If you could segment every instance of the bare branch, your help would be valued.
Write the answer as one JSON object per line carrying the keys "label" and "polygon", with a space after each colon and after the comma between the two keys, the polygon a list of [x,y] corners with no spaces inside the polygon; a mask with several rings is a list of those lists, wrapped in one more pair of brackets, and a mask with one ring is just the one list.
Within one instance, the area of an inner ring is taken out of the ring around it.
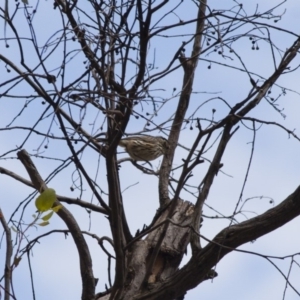
{"label": "bare branch", "polygon": [[172,166],[174,155],[175,149],[178,143],[179,136],[181,128],[187,109],[188,109],[192,88],[194,81],[194,73],[197,67],[201,50],[201,41],[204,29],[205,23],[205,13],[207,4],[206,0],[200,2],[201,3],[199,7],[198,12],[193,49],[191,54],[191,58],[186,58],[182,55],[180,59],[184,70],[184,76],[182,86],[182,92],[179,100],[171,130],[169,138],[170,146],[170,151],[164,157],[161,168],[160,173],[159,184],[159,188],[160,206],[162,207],[167,204],[169,200],[168,185],[169,176]]}
{"label": "bare branch", "polygon": [[[77,248],[79,256],[80,262],[81,277],[83,286],[82,295],[82,300],[90,300],[94,298],[95,292],[95,284],[92,267],[92,263],[89,250],[85,240],[77,223],[75,219],[71,213],[63,206],[57,213],[62,220],[64,221],[71,233]],[[47,186],[41,177],[26,150],[22,150],[18,152],[18,157],[23,164],[27,171],[29,175],[34,186],[40,193],[47,189]],[[57,199],[53,206],[61,205]]]}
{"label": "bare branch", "polygon": [[12,276],[11,261],[13,250],[12,240],[10,228],[9,228],[2,211],[0,207],[0,221],[3,227],[6,237],[6,254],[4,272],[4,300],[9,300],[11,296],[14,300],[15,298],[10,292],[10,288]]}
{"label": "bare branch", "polygon": [[[63,196],[57,195],[57,199],[62,202],[66,202],[65,203],[77,205],[96,212],[102,213],[107,215],[109,213],[103,208],[88,202],[78,199],[71,198]],[[34,184],[30,181],[18,175],[13,172],[6,169],[2,167],[0,167],[0,174],[5,174],[30,187],[35,188]]]}

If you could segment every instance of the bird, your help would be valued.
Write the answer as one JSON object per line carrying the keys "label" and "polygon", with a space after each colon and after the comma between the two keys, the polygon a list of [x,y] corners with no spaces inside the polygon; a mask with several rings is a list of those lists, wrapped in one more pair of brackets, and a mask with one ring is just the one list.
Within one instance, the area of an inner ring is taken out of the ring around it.
{"label": "bird", "polygon": [[131,136],[126,138],[120,139],[119,146],[123,147],[129,155],[134,161],[149,161],[154,160],[162,155],[166,154],[166,153],[169,148],[169,142],[164,138],[160,136],[139,135],[135,136]]}

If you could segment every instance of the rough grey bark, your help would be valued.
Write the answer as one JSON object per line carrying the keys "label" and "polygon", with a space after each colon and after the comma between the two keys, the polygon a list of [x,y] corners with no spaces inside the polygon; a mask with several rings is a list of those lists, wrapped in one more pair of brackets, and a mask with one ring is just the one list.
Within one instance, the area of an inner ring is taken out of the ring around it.
{"label": "rough grey bark", "polygon": [[236,225],[231,226],[222,230],[209,244],[202,249],[198,251],[186,265],[171,276],[162,282],[157,282],[151,290],[135,296],[133,299],[138,300],[149,300],[162,299],[171,300],[183,294],[183,292],[193,288],[205,280],[211,275],[210,271],[224,256],[233,251],[239,246],[245,243],[250,242],[284,225],[300,215],[300,185],[296,190],[277,206],[256,217]]}

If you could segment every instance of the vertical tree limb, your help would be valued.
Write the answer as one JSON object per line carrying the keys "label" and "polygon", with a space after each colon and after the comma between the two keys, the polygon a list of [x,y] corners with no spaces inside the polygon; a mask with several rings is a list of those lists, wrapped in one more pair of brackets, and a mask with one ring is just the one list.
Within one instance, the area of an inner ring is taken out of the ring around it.
{"label": "vertical tree limb", "polygon": [[123,211],[123,207],[120,188],[119,179],[117,168],[116,157],[115,155],[108,155],[106,160],[107,170],[108,183],[109,199],[109,207],[111,208],[111,212],[109,220],[114,242],[114,246],[116,258],[116,268],[115,281],[112,290],[112,296],[122,292],[121,291],[124,286],[126,269],[125,262],[125,252],[124,250],[126,243],[124,232],[124,221],[125,215]]}
{"label": "vertical tree limb", "polygon": [[[183,57],[179,58],[183,65],[184,73],[182,91],[172,126],[169,138],[170,146],[170,151],[164,157],[160,171],[159,184],[159,192],[160,208],[164,207],[169,201],[169,195],[168,191],[169,181],[169,176],[171,169],[175,151],[178,141],[181,128],[186,112],[188,108],[194,80],[194,73],[197,67],[199,57],[201,50],[201,41],[205,23],[206,0],[203,0],[199,6],[198,11],[195,36],[191,58],[187,59]],[[168,228],[169,223],[166,223],[163,228],[161,235],[149,260],[150,262],[145,279],[147,280],[151,272],[151,268],[154,264],[158,254],[160,247]],[[172,206],[167,217],[171,219],[178,202],[179,196],[178,192],[178,199],[173,199]]]}
{"label": "vertical tree limb", "polygon": [[10,287],[12,275],[11,268],[11,259],[13,251],[13,248],[11,235],[11,231],[6,221],[3,213],[0,207],[0,221],[4,229],[6,237],[6,255],[5,259],[4,276],[4,290],[5,288],[4,295],[4,300],[10,300]]}
{"label": "vertical tree limb", "polygon": [[184,71],[184,75],[182,87],[182,90],[174,119],[171,129],[169,137],[170,147],[170,151],[164,157],[161,167],[160,171],[159,184],[159,194],[160,206],[162,207],[168,203],[169,199],[168,187],[169,181],[169,176],[171,169],[175,151],[178,141],[180,132],[185,115],[188,108],[191,95],[192,91],[192,87],[194,82],[194,74],[198,64],[199,56],[201,52],[201,42],[205,25],[205,14],[207,5],[207,1],[203,0],[199,6],[197,18],[195,37],[192,51],[191,58],[186,58],[182,56],[180,58]]}

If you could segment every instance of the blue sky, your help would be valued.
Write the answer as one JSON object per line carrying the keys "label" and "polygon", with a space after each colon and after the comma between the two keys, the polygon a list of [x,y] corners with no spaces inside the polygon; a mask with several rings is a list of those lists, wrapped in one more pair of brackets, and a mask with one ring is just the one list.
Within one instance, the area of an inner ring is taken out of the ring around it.
{"label": "blue sky", "polygon": [[[212,281],[205,282],[187,293],[186,300],[208,299],[249,300],[282,299],[285,286],[285,281],[276,269],[263,258],[250,254],[231,252],[216,267],[219,276]],[[299,184],[300,143],[278,128],[264,125],[257,133],[256,146],[253,161],[243,199],[256,196],[263,196],[273,198],[276,205],[294,191]],[[81,290],[77,254],[70,236],[66,239],[62,234],[55,234],[42,240],[41,244],[36,246],[32,254],[32,261],[37,299],[62,299],[62,293],[64,299],[79,299]],[[195,116],[202,118],[211,118],[211,109],[216,108],[215,118],[219,120],[227,114],[228,108],[216,97],[221,97],[232,104],[244,98],[251,87],[249,80],[245,74],[222,68],[214,63],[208,71],[208,62],[200,61],[196,75],[191,104],[187,117],[201,104],[211,98],[214,98],[199,110]],[[252,133],[242,127],[233,137],[223,157],[223,170],[225,174],[219,173],[207,200],[208,205],[227,215],[233,212],[240,193],[251,149]],[[157,179],[142,173],[127,162],[119,169],[127,218],[133,233],[150,222],[158,206]],[[243,245],[241,249],[274,256],[283,256],[300,251],[300,240],[298,232],[300,220],[299,217],[276,231],[251,243]],[[281,123],[299,134],[299,94],[288,91],[278,102],[279,107],[284,109],[285,119],[264,103],[251,112],[251,116]],[[233,46],[243,56],[249,70],[267,76],[272,73],[272,61],[267,43],[259,41],[260,52],[251,50],[251,42],[246,40]],[[2,195],[0,202],[1,208],[7,219],[19,203],[30,194],[33,190],[2,174],[0,184]],[[41,1],[34,22],[40,47],[50,39],[54,41],[53,32],[59,28],[58,11],[53,11],[50,1]],[[173,97],[154,120],[158,123],[168,117],[172,108],[176,105],[178,97],[174,97],[173,87],[180,91],[183,71],[179,69],[152,88],[160,89],[154,93],[165,99]],[[109,235],[109,227],[104,217],[94,213],[90,215],[83,210],[74,206],[68,206],[79,222],[83,230],[89,230],[99,235]],[[185,37],[174,39],[158,38],[152,46],[151,50],[156,49],[156,66],[158,70],[164,68],[178,45]],[[43,148],[45,144],[42,137],[34,136],[24,145],[28,152],[33,153],[41,146],[44,156],[69,157],[70,154],[61,141],[50,141],[47,150]],[[103,291],[107,276],[107,261],[96,241],[87,237],[93,259],[95,277],[100,278],[96,291]],[[279,10],[279,14],[286,8],[285,16],[276,25],[299,33],[299,1],[288,0]],[[61,175],[54,178],[49,185],[56,190],[57,194],[77,198],[78,192],[71,192],[72,179],[76,178],[73,166],[62,171]],[[30,285],[28,279],[28,267],[25,256],[14,273],[15,278],[14,283],[18,299],[30,298]],[[104,171],[105,161],[87,149],[81,160],[89,173],[95,176],[98,166],[100,171],[96,180],[105,186],[106,176]],[[1,128],[5,127],[24,105],[24,100],[12,99],[7,101],[2,98],[0,102],[0,116]],[[39,100],[30,103],[28,107],[14,123],[14,125],[27,124],[31,127],[45,107]],[[24,141],[23,131],[1,131],[0,155]],[[229,224],[228,220],[204,219],[202,234],[211,239],[223,228]],[[261,213],[273,207],[268,198],[257,199],[248,202],[245,207],[248,217],[255,216],[252,212]],[[0,165],[28,179],[26,171],[13,152],[8,159],[1,158]],[[44,179],[47,177],[60,162],[52,160],[32,158]],[[67,78],[71,81],[84,66],[82,55],[75,52],[70,62]],[[58,217],[54,215],[48,228],[31,228],[28,232],[29,239],[53,229],[66,228]],[[278,83],[292,90],[299,90],[299,69],[282,77]],[[180,143],[188,147],[193,143],[198,131],[186,128],[180,138]],[[274,41],[284,50],[292,44],[293,38],[282,33],[274,33]],[[14,42],[10,41],[10,48],[5,48],[2,39],[1,53],[15,59],[15,63],[19,65],[19,56]],[[28,35],[28,29],[23,14],[18,13],[16,23],[22,35]],[[138,132],[144,129],[145,122],[142,118],[129,124],[128,132]],[[200,181],[209,164],[203,164],[195,173],[190,183],[196,183]],[[179,165],[188,152],[178,146],[173,166]],[[291,281],[299,291],[299,269],[294,265],[292,271]],[[24,222],[30,222],[35,209],[32,200],[24,214]],[[62,63],[60,53],[49,61],[47,67],[53,70]],[[183,20],[189,18],[193,12],[190,0],[186,3],[186,9],[181,11]],[[287,274],[291,260],[273,260]],[[27,61],[33,65],[35,60],[35,52],[28,46],[26,50]],[[243,6],[249,13],[254,12],[257,2],[248,0]],[[19,86],[13,94],[32,93],[31,89],[24,84]],[[6,74],[3,62],[0,62],[1,71],[1,82],[13,76],[13,72]],[[86,188],[81,198],[96,203],[90,191]],[[97,124],[102,123],[95,111],[88,110],[89,116]],[[0,253],[0,269],[3,269],[3,260],[6,244],[2,242]],[[259,11],[264,11],[270,4],[270,0],[259,1]],[[285,299],[292,300],[299,298],[289,287]],[[51,115],[38,126],[43,131],[51,123]],[[236,5],[233,1],[226,0],[221,2],[224,9]],[[192,202],[196,201],[189,194],[183,192],[181,198]],[[216,215],[209,207],[205,207],[204,214],[211,216]],[[210,7],[220,7],[220,1],[209,1]],[[93,131],[91,123],[86,121],[85,125],[89,133]],[[203,59],[218,59],[215,54],[211,53]],[[151,106],[144,105],[144,112],[151,111]],[[153,167],[159,167],[160,160],[153,162]],[[53,130],[58,132],[58,126],[54,125]],[[186,55],[191,50],[187,45]],[[221,62],[228,63],[230,59],[225,59]],[[74,43],[74,49],[78,49],[78,44]],[[278,95],[278,90],[274,89],[274,95]],[[186,255],[183,264],[190,257]],[[119,154],[120,158],[127,155]],[[177,17],[173,15],[169,19]]]}

